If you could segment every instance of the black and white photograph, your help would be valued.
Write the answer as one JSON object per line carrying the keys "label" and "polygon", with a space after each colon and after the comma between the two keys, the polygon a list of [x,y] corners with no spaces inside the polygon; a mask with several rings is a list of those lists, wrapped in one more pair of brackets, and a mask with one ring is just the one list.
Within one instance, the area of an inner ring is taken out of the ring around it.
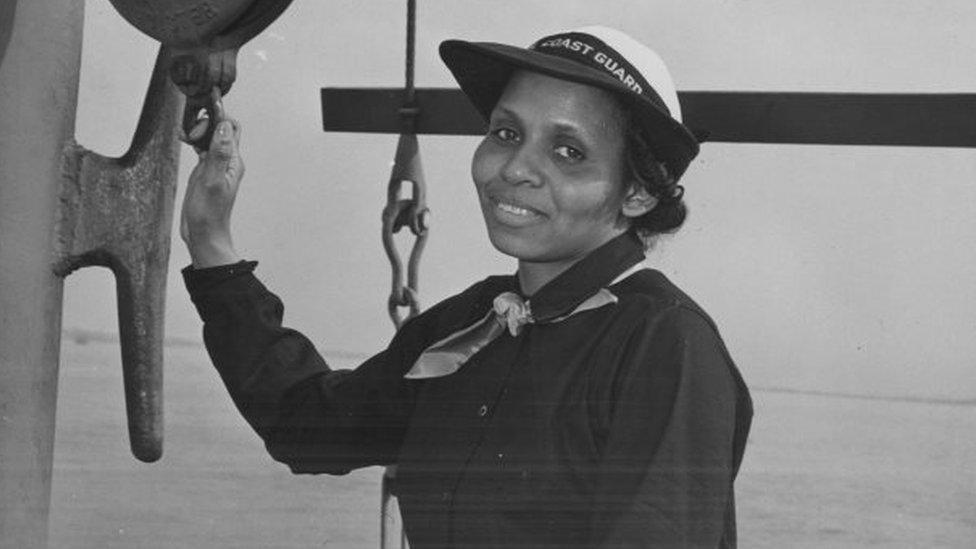
{"label": "black and white photograph", "polygon": [[976,6],[971,0],[565,0],[0,0],[0,549],[341,549],[974,548],[976,544]]}

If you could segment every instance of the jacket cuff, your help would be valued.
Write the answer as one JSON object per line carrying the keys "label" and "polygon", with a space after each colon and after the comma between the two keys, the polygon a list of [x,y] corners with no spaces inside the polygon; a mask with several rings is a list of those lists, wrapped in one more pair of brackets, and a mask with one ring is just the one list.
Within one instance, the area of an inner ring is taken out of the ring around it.
{"label": "jacket cuff", "polygon": [[189,265],[181,271],[186,286],[191,295],[208,290],[227,281],[253,272],[258,262],[242,260],[236,263],[199,269]]}
{"label": "jacket cuff", "polygon": [[253,272],[257,265],[256,261],[241,261],[233,264],[197,269],[190,265],[181,270],[185,285],[201,319],[205,321],[218,321],[225,316],[226,303],[235,301],[234,296],[242,297],[253,293],[251,289],[255,283],[261,285],[254,277]]}

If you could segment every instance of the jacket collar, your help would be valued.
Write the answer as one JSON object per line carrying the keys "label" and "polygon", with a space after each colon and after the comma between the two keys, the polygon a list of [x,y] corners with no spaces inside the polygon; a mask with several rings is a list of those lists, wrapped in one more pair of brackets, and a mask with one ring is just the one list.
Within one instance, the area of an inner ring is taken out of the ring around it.
{"label": "jacket collar", "polygon": [[536,322],[547,322],[568,314],[601,289],[609,286],[616,277],[645,258],[643,245],[639,238],[629,233],[625,233],[607,242],[570,267],[545,285],[529,298],[533,317]]}

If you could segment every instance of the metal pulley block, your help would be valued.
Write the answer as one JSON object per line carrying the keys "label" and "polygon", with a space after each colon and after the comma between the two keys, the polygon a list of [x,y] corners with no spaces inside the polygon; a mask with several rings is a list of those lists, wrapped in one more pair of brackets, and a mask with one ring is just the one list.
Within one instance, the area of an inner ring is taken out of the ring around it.
{"label": "metal pulley block", "polygon": [[215,51],[239,47],[257,35],[280,15],[292,0],[110,0],[122,17],[145,34],[174,49],[191,49],[204,47]]}
{"label": "metal pulley block", "polygon": [[187,98],[184,110],[182,127],[189,143],[200,151],[209,147],[216,123],[205,124],[205,131],[200,131],[202,120],[214,120],[218,109],[216,102],[229,91],[236,77],[236,58],[238,49],[261,32],[287,8],[292,0],[110,0],[120,15],[139,30],[174,50],[170,71],[171,79]]}

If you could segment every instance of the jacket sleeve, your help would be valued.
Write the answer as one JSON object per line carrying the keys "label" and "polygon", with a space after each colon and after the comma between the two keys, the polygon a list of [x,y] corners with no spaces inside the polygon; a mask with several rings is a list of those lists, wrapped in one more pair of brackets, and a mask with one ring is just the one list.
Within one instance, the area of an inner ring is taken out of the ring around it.
{"label": "jacket sleeve", "polygon": [[283,305],[253,274],[254,262],[242,262],[232,266],[203,270],[184,269],[184,278],[192,299],[204,323],[204,341],[210,357],[239,411],[262,439],[273,458],[286,464],[296,473],[320,473],[343,474],[354,468],[395,462],[414,402],[415,385],[402,379],[406,364],[402,341],[417,337],[416,323],[410,323],[401,330],[387,349],[374,356],[355,370],[331,370],[306,336],[282,325]]}
{"label": "jacket sleeve", "polygon": [[736,428],[736,386],[726,349],[709,321],[695,311],[676,305],[637,329],[626,347],[624,368],[616,381],[609,428],[603,455],[591,529],[594,547],[723,547],[734,543],[733,459]]}

